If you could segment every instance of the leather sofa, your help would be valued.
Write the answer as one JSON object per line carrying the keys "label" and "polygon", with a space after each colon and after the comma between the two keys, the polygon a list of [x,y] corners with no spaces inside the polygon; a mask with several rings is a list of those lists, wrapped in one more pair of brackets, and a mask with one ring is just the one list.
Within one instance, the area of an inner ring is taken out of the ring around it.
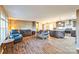
{"label": "leather sofa", "polygon": [[49,31],[49,33],[51,37],[55,37],[55,31]]}
{"label": "leather sofa", "polygon": [[32,35],[32,31],[28,29],[26,30],[19,30],[20,32],[23,36],[23,37],[30,36]]}
{"label": "leather sofa", "polygon": [[65,34],[65,32],[63,31],[51,31],[49,32],[51,37],[62,38],[64,38]]}
{"label": "leather sofa", "polygon": [[71,36],[74,37],[76,37],[76,31],[74,30],[71,31]]}
{"label": "leather sofa", "polygon": [[19,30],[12,30],[10,33],[10,39],[15,39],[14,43],[15,42],[18,42],[22,40],[23,36],[17,31]]}

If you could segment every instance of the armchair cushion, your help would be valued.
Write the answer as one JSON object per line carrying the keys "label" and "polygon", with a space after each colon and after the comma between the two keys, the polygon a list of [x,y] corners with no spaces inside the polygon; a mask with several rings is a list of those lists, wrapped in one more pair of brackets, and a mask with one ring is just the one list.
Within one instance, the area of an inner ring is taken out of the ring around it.
{"label": "armchair cushion", "polygon": [[19,41],[23,40],[22,39],[22,35],[16,30],[12,30],[10,33],[10,37],[11,39],[15,39],[16,42]]}

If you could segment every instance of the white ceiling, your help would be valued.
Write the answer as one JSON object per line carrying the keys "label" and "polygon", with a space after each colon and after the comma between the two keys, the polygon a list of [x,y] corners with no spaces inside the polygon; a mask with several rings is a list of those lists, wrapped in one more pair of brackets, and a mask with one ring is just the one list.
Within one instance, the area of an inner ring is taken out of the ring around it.
{"label": "white ceiling", "polygon": [[49,20],[47,21],[51,20],[62,19],[75,19],[76,17],[76,13],[75,15],[76,11],[77,8],[78,10],[79,6],[75,5],[76,6],[72,5],[73,6],[65,5],[66,6],[62,5],[63,6],[59,5],[5,5],[4,7],[11,17],[14,18],[21,20],[25,20],[36,21],[42,21]]}

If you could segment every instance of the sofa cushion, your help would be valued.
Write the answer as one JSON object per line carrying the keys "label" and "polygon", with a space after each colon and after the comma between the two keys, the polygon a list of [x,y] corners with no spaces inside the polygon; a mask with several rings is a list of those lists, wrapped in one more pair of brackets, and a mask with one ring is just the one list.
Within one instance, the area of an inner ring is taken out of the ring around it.
{"label": "sofa cushion", "polygon": [[63,31],[50,31],[50,36],[53,37],[60,38],[64,38],[65,34],[65,32]]}
{"label": "sofa cushion", "polygon": [[12,30],[10,33],[10,39],[15,39],[16,43],[17,42],[22,40],[22,35],[16,30]]}
{"label": "sofa cushion", "polygon": [[32,31],[30,30],[20,30],[20,32],[23,36],[23,37],[32,35]]}

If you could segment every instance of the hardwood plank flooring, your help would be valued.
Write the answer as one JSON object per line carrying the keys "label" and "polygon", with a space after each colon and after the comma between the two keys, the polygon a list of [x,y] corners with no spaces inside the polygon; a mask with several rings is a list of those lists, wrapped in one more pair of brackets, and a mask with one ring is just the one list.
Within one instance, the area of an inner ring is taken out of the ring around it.
{"label": "hardwood plank flooring", "polygon": [[30,37],[24,37],[22,41],[17,43],[17,44],[14,45],[13,51],[12,53],[12,48],[10,48],[8,44],[7,48],[8,49],[4,51],[4,54],[76,54],[77,53],[75,47],[75,38],[74,37],[70,37],[66,36],[65,37],[64,39],[59,39],[51,37],[49,37],[49,38],[44,40],[36,38],[32,36],[28,36]]}

